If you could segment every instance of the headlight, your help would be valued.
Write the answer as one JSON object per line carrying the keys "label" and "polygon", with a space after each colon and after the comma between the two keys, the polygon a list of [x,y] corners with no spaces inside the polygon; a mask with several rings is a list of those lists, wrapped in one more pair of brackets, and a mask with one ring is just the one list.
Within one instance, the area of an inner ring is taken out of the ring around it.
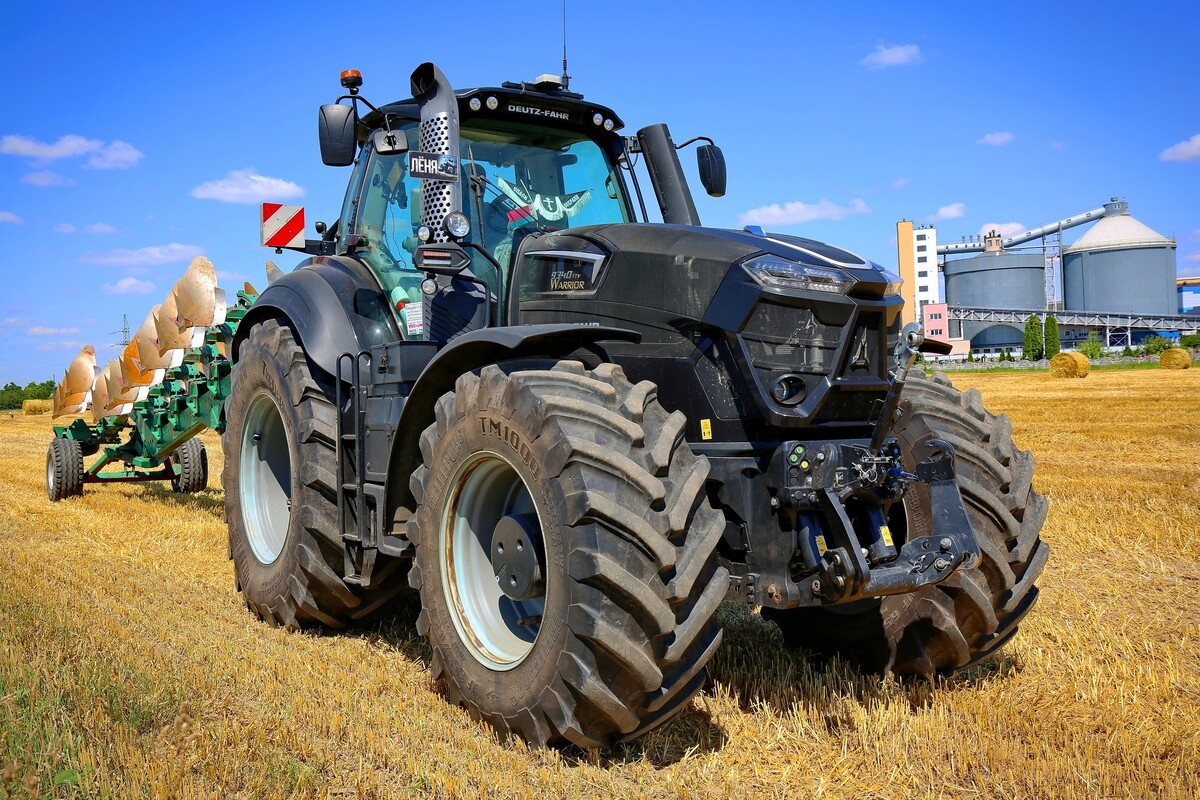
{"label": "headlight", "polygon": [[899,295],[901,291],[903,280],[900,276],[888,270],[884,269],[880,271],[888,283],[884,293],[884,297]]}
{"label": "headlight", "polygon": [[757,257],[743,263],[743,268],[762,286],[768,288],[808,290],[844,294],[856,283],[855,279],[845,272],[836,268],[810,265],[786,260],[776,256],[768,255]]}
{"label": "headlight", "polygon": [[444,220],[444,227],[447,233],[455,240],[460,240],[466,237],[470,230],[469,220],[464,213],[455,211],[447,215]]}

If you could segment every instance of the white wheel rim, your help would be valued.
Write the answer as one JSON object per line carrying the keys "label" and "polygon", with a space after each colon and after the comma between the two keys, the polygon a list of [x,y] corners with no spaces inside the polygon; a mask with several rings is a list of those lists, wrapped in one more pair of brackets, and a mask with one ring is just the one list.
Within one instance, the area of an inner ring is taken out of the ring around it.
{"label": "white wheel rim", "polygon": [[439,546],[446,604],[460,639],[479,663],[495,671],[509,671],[524,661],[532,650],[539,634],[547,596],[551,588],[551,577],[545,567],[546,587],[542,595],[528,600],[516,601],[504,594],[497,582],[490,558],[491,541],[497,522],[505,515],[518,514],[536,515],[536,508],[527,486],[508,461],[494,452],[480,452],[475,454],[461,465],[453,480],[440,525]]}
{"label": "white wheel rim", "polygon": [[291,451],[286,429],[274,399],[264,391],[254,396],[247,411],[240,450],[239,473],[241,512],[248,540],[253,554],[264,566],[274,563],[282,552],[290,524],[291,496]]}

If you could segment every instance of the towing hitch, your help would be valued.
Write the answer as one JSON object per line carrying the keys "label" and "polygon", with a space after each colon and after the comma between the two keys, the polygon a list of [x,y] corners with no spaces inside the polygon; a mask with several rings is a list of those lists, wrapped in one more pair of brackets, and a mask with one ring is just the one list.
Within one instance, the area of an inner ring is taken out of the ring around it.
{"label": "towing hitch", "polygon": [[[892,562],[871,567],[866,560],[872,550],[861,546],[844,508],[833,491],[825,487],[817,495],[827,519],[837,519],[840,530],[835,534],[844,544],[824,552],[815,577],[802,586],[801,605],[847,602],[851,600],[905,593],[942,581],[960,567],[972,564],[980,554],[958,487],[955,475],[953,446],[945,440],[933,439],[924,443],[930,454],[916,465],[914,479],[931,487],[932,534],[907,541]],[[806,593],[812,600],[804,602]]]}

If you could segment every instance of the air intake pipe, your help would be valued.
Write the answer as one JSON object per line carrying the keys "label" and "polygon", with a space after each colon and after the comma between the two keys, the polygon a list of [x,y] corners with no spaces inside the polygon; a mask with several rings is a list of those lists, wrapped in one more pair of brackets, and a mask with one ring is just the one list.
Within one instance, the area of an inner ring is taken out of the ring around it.
{"label": "air intake pipe", "polygon": [[637,137],[646,160],[647,168],[662,213],[663,221],[667,223],[700,226],[701,223],[677,154],[676,149],[666,125],[661,123],[645,127],[638,131]]}
{"label": "air intake pipe", "polygon": [[446,180],[422,178],[421,222],[431,230],[433,242],[445,242],[450,240],[442,222],[449,213],[463,210],[459,174],[460,169],[458,105],[452,87],[443,72],[432,63],[426,62],[415,68],[410,80],[413,97],[419,102],[421,117],[418,149],[422,153],[437,157],[440,171],[445,174]]}

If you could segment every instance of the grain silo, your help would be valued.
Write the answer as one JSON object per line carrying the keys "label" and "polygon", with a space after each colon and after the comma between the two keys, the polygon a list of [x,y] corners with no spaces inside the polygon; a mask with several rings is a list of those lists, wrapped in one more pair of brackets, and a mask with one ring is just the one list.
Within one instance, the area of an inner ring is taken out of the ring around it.
{"label": "grain silo", "polygon": [[1073,244],[1063,250],[1063,299],[1066,310],[1101,312],[1168,315],[1178,313],[1176,283],[1176,241],[1157,233],[1130,215],[1127,203],[1115,200],[1105,205],[1106,215]]}
{"label": "grain silo", "polygon": [[[999,237],[988,236],[986,251],[974,256],[946,261],[944,267],[946,302],[952,306],[1009,310],[1016,309],[1039,310],[1045,308],[1045,265],[1041,252],[1021,252],[1001,250]],[[1009,344],[1023,340],[1023,329],[985,323],[964,322],[962,336],[972,339],[974,347]]]}

